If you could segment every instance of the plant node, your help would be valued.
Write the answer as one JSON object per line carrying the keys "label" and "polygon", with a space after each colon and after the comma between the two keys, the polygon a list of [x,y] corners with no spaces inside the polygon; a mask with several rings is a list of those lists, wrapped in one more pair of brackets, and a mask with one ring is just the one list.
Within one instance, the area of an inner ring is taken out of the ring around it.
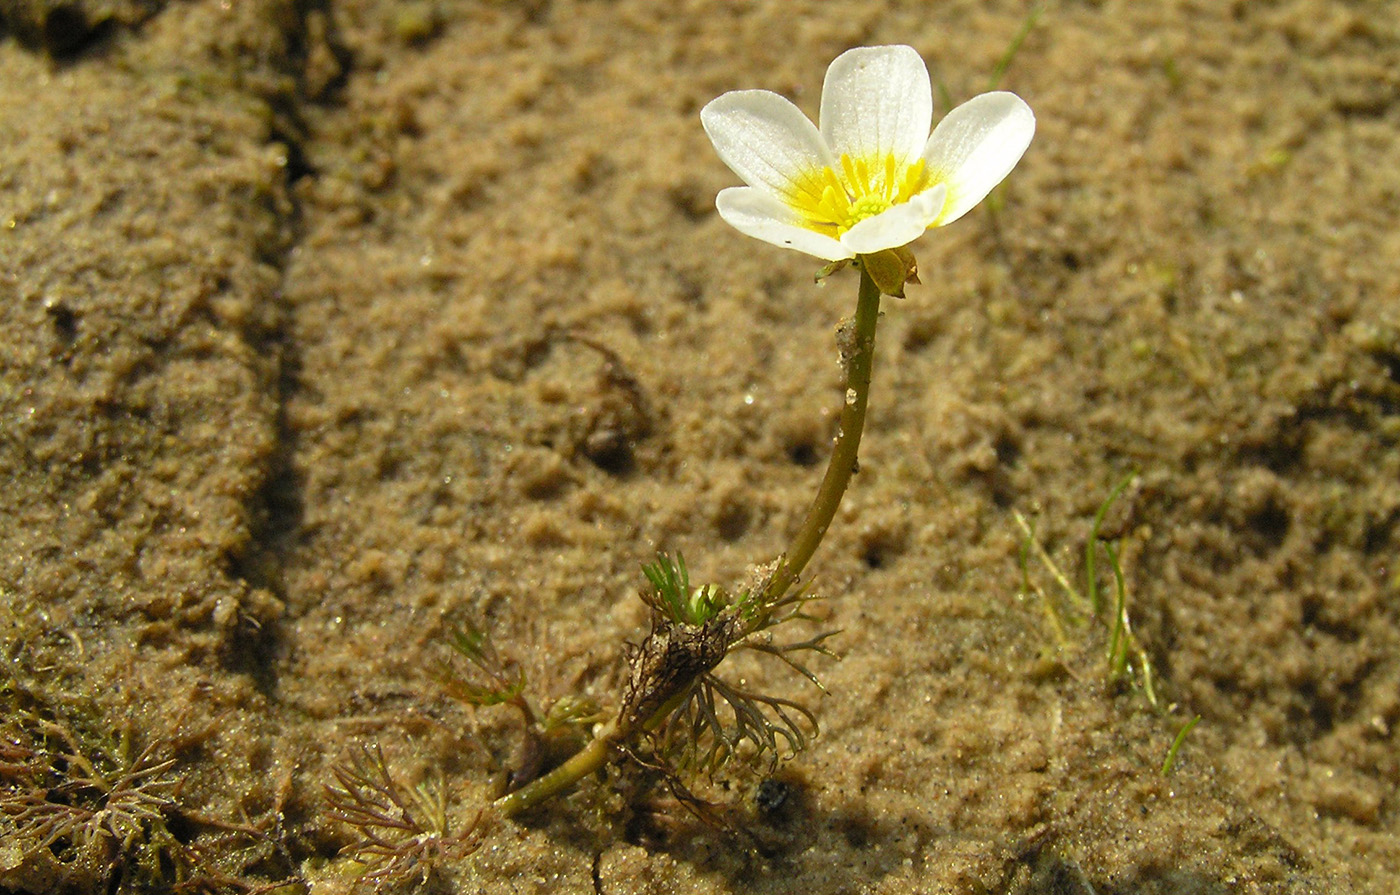
{"label": "plant node", "polygon": [[730,653],[744,648],[776,657],[820,688],[819,680],[794,654],[809,651],[835,657],[824,642],[836,632],[830,631],[793,643],[775,643],[772,628],[795,619],[812,620],[801,610],[811,596],[800,589],[775,599],[764,600],[775,564],[759,571],[754,587],[732,594],[715,585],[692,587],[683,559],[662,555],[644,570],[651,587],[642,591],[642,598],[653,609],[652,630],[642,645],[633,652],[627,697],[620,715],[623,738],[638,729],[650,735],[658,756],[711,773],[748,746],[755,758],[768,755],[770,766],[803,750],[819,729],[814,714],[798,702],[730,683],[712,673]]}

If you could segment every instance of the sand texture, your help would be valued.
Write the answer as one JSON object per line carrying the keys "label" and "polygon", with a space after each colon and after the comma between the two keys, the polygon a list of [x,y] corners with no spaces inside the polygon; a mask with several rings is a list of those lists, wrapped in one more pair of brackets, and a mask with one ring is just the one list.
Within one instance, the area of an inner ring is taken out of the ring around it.
{"label": "sand texture", "polygon": [[[815,117],[825,65],[849,46],[907,42],[928,60],[939,110],[983,91],[1033,7],[1018,2],[193,0],[178,3],[5,0],[0,23],[0,892],[368,891],[326,788],[373,744],[404,789],[439,783],[452,829],[462,830],[521,756],[514,713],[465,705],[442,681],[451,630],[481,625],[543,700],[573,694],[616,707],[627,673],[625,651],[648,631],[639,564],[680,549],[696,579],[737,585],[785,548],[821,478],[844,388],[833,333],[855,306],[854,272],[813,285],[820,261],[743,238],[713,213],[714,193],[735,183],[699,127],[699,107],[730,88],[774,89]],[[915,243],[924,285],[884,304],[860,472],[810,570],[840,661],[815,660],[825,696],[776,662],[739,661],[746,685],[806,702],[821,721],[820,737],[772,774],[732,764],[694,788],[713,804],[711,826],[634,763],[521,820],[485,823],[475,852],[397,866],[380,890],[513,893],[1392,894],[1400,887],[1400,53],[1400,21],[1385,2],[1051,2],[1046,3],[1002,80],[1037,112],[1032,148],[989,204]],[[1132,473],[1097,532],[1117,549],[1133,638],[1123,675],[1109,667],[1110,619],[1081,619],[1050,566],[1082,592],[1084,550],[1100,505]],[[1177,731],[1198,715],[1168,775],[1161,768]]]}

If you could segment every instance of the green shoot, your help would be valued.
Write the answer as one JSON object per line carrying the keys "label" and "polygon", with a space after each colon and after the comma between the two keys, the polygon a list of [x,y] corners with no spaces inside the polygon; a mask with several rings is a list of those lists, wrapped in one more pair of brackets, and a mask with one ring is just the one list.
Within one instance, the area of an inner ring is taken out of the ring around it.
{"label": "green shoot", "polygon": [[702,625],[714,618],[727,603],[724,593],[712,585],[692,589],[683,555],[678,553],[674,562],[666,554],[658,554],[657,562],[642,566],[643,572],[652,589],[643,593],[649,605],[675,624]]}
{"label": "green shoot", "polygon": [[[1113,504],[1127,489],[1136,476],[1131,474],[1119,481],[1094,514],[1084,555],[1084,585],[1081,593],[1038,539],[1034,525],[1017,511],[1012,515],[1024,535],[1018,554],[1022,594],[1037,596],[1044,608],[1052,632],[1061,652],[1067,648],[1066,623],[1080,628],[1096,618],[1106,626],[1105,679],[1110,685],[1125,681],[1135,686],[1152,710],[1164,714],[1172,711],[1159,693],[1151,659],[1133,631],[1128,604],[1128,590],[1122,564],[1120,539],[1107,540],[1102,537],[1104,521]],[[1197,714],[1189,720],[1175,736],[1160,770],[1163,777],[1171,774],[1186,738],[1201,719]],[[1104,594],[1098,579],[1097,559],[1100,548],[1107,559],[1112,585],[1111,617],[1106,610]],[[1062,592],[1062,599],[1053,599],[1036,581],[1031,569],[1033,559],[1038,561]]]}
{"label": "green shoot", "polygon": [[1179,752],[1189,734],[1194,729],[1201,719],[1201,715],[1197,714],[1187,721],[1172,741],[1160,771],[1161,776],[1167,777],[1174,771]]}
{"label": "green shoot", "polygon": [[1128,473],[1114,488],[1096,511],[1091,527],[1085,550],[1085,592],[1090,596],[1090,609],[1093,614],[1098,615],[1102,609],[1101,592],[1097,584],[1096,561],[1096,554],[1104,519],[1112,506],[1136,477],[1136,473]]}
{"label": "green shoot", "polygon": [[[1027,15],[1005,51],[994,66],[988,81],[987,90],[992,91],[997,89],[1026,40],[1037,23],[1044,9],[1044,4],[1036,4]],[[1005,207],[1005,194],[1000,184],[988,194],[984,201],[988,216],[998,241],[1000,240],[1000,217]],[[947,95],[947,90],[940,84],[947,109],[953,105]]]}
{"label": "green shoot", "polygon": [[1087,601],[1048,553],[1036,536],[1034,525],[1018,511],[1013,510],[1013,517],[1024,536],[1019,553],[1024,587],[1027,593],[1034,593],[1042,599],[1048,611],[1053,617],[1053,627],[1063,631],[1060,611],[1057,607],[1057,601],[1050,599],[1031,577],[1029,569],[1029,562],[1031,555],[1038,559],[1060,588],[1068,602],[1065,613],[1072,622],[1087,611]]}
{"label": "green shoot", "polygon": [[[1013,511],[1013,517],[1024,534],[1018,554],[1018,562],[1021,573],[1021,596],[1026,597],[1032,594],[1038,597],[1056,641],[1057,648],[1062,651],[1068,647],[1068,640],[1063,622],[1054,602],[1034,581],[1030,572],[1030,561],[1032,553],[1036,551],[1048,568],[1059,570],[1048,556],[1044,556],[1044,548],[1036,538],[1034,524],[1027,521],[1019,511]],[[1067,581],[1063,581],[1066,591],[1072,593]]]}
{"label": "green shoot", "polygon": [[550,732],[566,728],[595,723],[603,719],[603,714],[597,702],[590,697],[566,695],[555,700],[546,710],[539,724],[543,732]]}
{"label": "green shoot", "polygon": [[1109,676],[1111,680],[1121,680],[1126,672],[1129,659],[1127,635],[1131,631],[1126,609],[1126,588],[1124,584],[1116,546],[1112,543],[1105,543],[1103,546],[1109,557],[1114,579],[1116,595],[1114,618],[1108,652]]}
{"label": "green shoot", "polygon": [[934,77],[934,85],[938,94],[939,103],[942,109],[950,109],[954,106],[954,102],[952,94],[947,85],[940,77]]}
{"label": "green shoot", "polygon": [[[1019,555],[1023,593],[1036,595],[1042,603],[1058,646],[1063,650],[1067,644],[1065,629],[1066,622],[1080,628],[1091,619],[1103,619],[1108,626],[1109,645],[1107,650],[1105,678],[1110,682],[1134,680],[1151,708],[1161,711],[1164,707],[1158,694],[1151,660],[1132,629],[1128,605],[1128,594],[1117,541],[1104,541],[1101,537],[1102,526],[1109,510],[1136,477],[1131,473],[1120,481],[1096,511],[1085,550],[1084,592],[1075,587],[1068,576],[1040,542],[1031,523],[1018,511],[1012,515],[1024,536]],[[1096,563],[1099,548],[1107,554],[1114,590],[1112,619],[1106,619]],[[1030,570],[1031,556],[1038,560],[1063,593],[1063,600],[1055,600],[1036,584]]]}
{"label": "green shoot", "polygon": [[466,659],[491,681],[487,686],[476,684],[450,673],[440,675],[441,680],[451,693],[471,705],[486,706],[505,704],[520,704],[532,720],[534,713],[525,706],[522,693],[525,685],[525,674],[520,668],[509,669],[496,652],[487,633],[467,623],[467,626],[448,632],[448,646]]}
{"label": "green shoot", "polygon": [[520,785],[536,778],[548,761],[552,748],[559,742],[576,736],[589,725],[604,718],[600,706],[590,697],[569,695],[541,703],[525,693],[526,675],[519,666],[502,660],[484,630],[468,625],[448,632],[448,645],[465,659],[488,681],[485,685],[468,680],[449,667],[441,670],[437,676],[448,692],[470,705],[481,707],[501,705],[509,706],[519,711],[522,737],[505,780],[507,787]]}
{"label": "green shoot", "polygon": [[987,89],[991,91],[998,89],[999,85],[1025,41],[1037,23],[1044,10],[1044,4],[1036,4],[1030,11],[1006,50],[996,64],[989,79]]}

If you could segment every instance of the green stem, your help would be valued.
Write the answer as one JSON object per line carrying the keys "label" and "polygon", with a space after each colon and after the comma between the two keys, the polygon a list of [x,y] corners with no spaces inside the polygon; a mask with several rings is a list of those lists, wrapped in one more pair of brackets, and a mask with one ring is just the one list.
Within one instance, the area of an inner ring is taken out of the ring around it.
{"label": "green stem", "polygon": [[815,499],[804,521],[768,587],[766,595],[770,604],[782,597],[796,581],[814,554],[834,518],[850,480],[857,467],[857,454],[863,431],[872,372],[875,337],[881,292],[863,267],[850,344],[841,346],[852,353],[846,359],[847,368],[846,397],[831,458]]}
{"label": "green stem", "polygon": [[[613,745],[628,736],[613,722],[601,731],[582,749],[553,770],[515,791],[495,800],[493,806],[504,816],[513,816],[557,795],[604,766],[611,759]],[[641,728],[648,732],[656,730],[685,700],[691,693],[691,688],[683,688],[657,710]]]}
{"label": "green stem", "polygon": [[570,788],[580,780],[602,768],[611,757],[612,748],[616,741],[615,728],[609,725],[582,749],[550,772],[519,789],[495,800],[492,805],[504,816],[509,817],[528,810]]}

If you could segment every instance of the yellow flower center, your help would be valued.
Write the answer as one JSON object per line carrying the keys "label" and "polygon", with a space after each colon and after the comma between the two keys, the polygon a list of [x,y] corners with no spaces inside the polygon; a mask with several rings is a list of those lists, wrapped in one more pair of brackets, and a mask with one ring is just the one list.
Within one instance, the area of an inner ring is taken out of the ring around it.
{"label": "yellow flower center", "polygon": [[908,165],[897,160],[893,154],[856,159],[844,154],[839,159],[839,172],[828,166],[799,179],[798,188],[789,198],[790,205],[805,218],[810,229],[838,238],[857,223],[907,201],[925,186],[926,166],[921,158]]}

